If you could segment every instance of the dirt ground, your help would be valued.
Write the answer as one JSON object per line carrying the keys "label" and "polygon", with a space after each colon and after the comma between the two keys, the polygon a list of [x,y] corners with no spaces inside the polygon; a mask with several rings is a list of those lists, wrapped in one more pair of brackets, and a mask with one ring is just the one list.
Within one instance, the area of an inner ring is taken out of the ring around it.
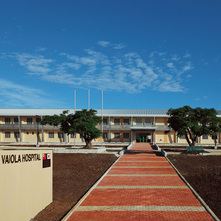
{"label": "dirt ground", "polygon": [[[35,217],[32,221],[56,221],[61,219],[100,177],[110,166],[117,158],[115,155],[109,154],[54,154],[53,185],[54,190],[53,193],[54,201]],[[218,217],[221,219],[221,193],[220,189],[221,185],[221,156],[201,156],[179,155],[168,155],[168,157],[190,184],[204,200]]]}
{"label": "dirt ground", "polygon": [[220,191],[221,183],[221,156],[203,156],[181,155],[177,155],[167,155],[170,160],[184,177],[195,190],[212,210],[216,215],[221,220],[221,189]]}
{"label": "dirt ground", "polygon": [[103,174],[115,161],[118,158],[112,154],[63,154],[53,153],[54,160],[53,167],[53,202],[49,205],[36,216],[32,221],[56,221],[61,219],[77,202],[87,191]]}

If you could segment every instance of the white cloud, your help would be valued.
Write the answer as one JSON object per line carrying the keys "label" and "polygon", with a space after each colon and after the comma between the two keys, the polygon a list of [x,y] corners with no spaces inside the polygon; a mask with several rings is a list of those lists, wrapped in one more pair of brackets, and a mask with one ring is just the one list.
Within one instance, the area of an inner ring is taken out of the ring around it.
{"label": "white cloud", "polygon": [[[143,58],[138,52],[128,52],[124,53],[120,51],[115,55],[109,55],[106,51],[105,53],[94,49],[85,49],[83,55],[79,56],[74,54],[60,53],[60,63],[54,59],[48,58],[40,54],[15,53],[12,55],[1,55],[4,57],[16,58],[20,65],[25,68],[27,74],[34,75],[42,80],[78,88],[92,88],[108,90],[125,91],[132,93],[140,92],[145,89],[154,90],[165,92],[184,92],[185,90],[184,82],[188,80],[192,75],[187,73],[193,68],[191,61],[189,60],[190,56],[189,56],[182,60],[184,56],[170,55],[168,53],[155,51],[150,54],[151,59]],[[112,46],[114,45],[109,42],[100,41],[99,45]]]}
{"label": "white cloud", "polygon": [[43,52],[47,50],[47,48],[43,47],[38,47],[36,50],[36,52]]}
{"label": "white cloud", "polygon": [[122,43],[118,44],[114,44],[113,47],[115,49],[122,49],[126,47],[126,45]]}
{"label": "white cloud", "polygon": [[179,82],[175,82],[171,80],[172,81],[165,81],[161,83],[156,88],[155,86],[155,90],[158,90],[162,92],[183,92],[183,86],[181,86]]}
{"label": "white cloud", "polygon": [[119,44],[112,43],[108,41],[98,41],[97,44],[101,46],[106,48],[107,47],[111,47],[118,50],[125,48],[127,46],[123,43],[117,43]]}
{"label": "white cloud", "polygon": [[186,53],[183,57],[184,58],[190,58],[191,56],[191,54],[190,53]]}
{"label": "white cloud", "polygon": [[40,75],[42,74],[46,74],[52,70],[49,67],[50,65],[53,61],[53,59],[45,59],[44,56],[40,55],[34,55],[26,53],[22,53],[20,54],[18,53],[14,54],[14,55],[18,61],[20,65],[24,67],[32,74],[32,73]]}
{"label": "white cloud", "polygon": [[55,107],[56,106],[60,104],[61,106],[61,103],[54,101],[50,98],[47,98],[48,95],[42,91],[38,89],[35,89],[28,87],[6,80],[2,78],[0,78],[0,82],[1,86],[0,91],[0,101],[2,105],[8,108],[13,107],[23,108],[24,106],[28,107],[37,108],[42,108],[42,106],[49,108]]}
{"label": "white cloud", "polygon": [[111,44],[110,43],[109,41],[100,41],[96,42],[99,43],[97,44],[103,47],[107,47]]}
{"label": "white cloud", "polygon": [[172,62],[168,62],[170,63],[167,63],[167,67],[172,68],[174,68],[174,66]]}

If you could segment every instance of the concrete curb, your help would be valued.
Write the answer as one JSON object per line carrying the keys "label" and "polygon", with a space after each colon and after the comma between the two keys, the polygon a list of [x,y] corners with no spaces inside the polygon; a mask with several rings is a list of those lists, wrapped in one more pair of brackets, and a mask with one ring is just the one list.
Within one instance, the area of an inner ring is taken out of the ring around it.
{"label": "concrete curb", "polygon": [[121,157],[125,152],[131,148],[131,146],[136,142],[133,141],[129,146],[125,148],[121,151],[120,150],[119,154]]}
{"label": "concrete curb", "polygon": [[165,157],[167,160],[171,165],[177,173],[179,176],[185,183],[195,196],[200,202],[205,209],[212,217],[215,221],[220,221],[220,220],[215,214],[209,207],[205,202],[198,194],[193,188],[186,180],[178,170],[169,159],[165,156]]}
{"label": "concrete curb", "polygon": [[99,183],[106,175],[112,168],[120,159],[126,151],[127,150],[129,150],[134,143],[133,141],[129,146],[120,152],[120,156],[119,157],[110,167],[100,178],[85,194],[77,203],[64,217],[64,218],[61,219],[61,221],[67,221],[73,213],[80,205],[85,199]]}

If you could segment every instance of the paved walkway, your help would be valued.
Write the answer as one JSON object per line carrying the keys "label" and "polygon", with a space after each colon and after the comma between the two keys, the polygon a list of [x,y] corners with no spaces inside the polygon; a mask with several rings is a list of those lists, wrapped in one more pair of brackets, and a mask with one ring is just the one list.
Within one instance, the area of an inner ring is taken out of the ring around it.
{"label": "paved walkway", "polygon": [[71,221],[103,221],[131,221],[129,220],[138,221],[145,220],[152,221],[161,220],[166,220],[170,221],[175,220],[193,220],[206,221],[213,220],[212,218],[173,169],[166,159],[158,154],[159,152],[153,150],[149,144],[141,144],[137,143],[132,146],[130,150],[126,152],[101,181],[92,191],[71,216],[68,220]]}

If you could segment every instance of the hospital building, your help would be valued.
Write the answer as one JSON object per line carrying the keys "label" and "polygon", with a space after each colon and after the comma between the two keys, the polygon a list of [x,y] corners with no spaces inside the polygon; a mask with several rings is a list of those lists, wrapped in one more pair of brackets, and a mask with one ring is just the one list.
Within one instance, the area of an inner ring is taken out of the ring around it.
{"label": "hospital building", "polygon": [[[168,127],[167,121],[168,119],[167,110],[157,109],[102,109],[97,109],[97,115],[103,118],[103,124],[97,125],[97,128],[103,131],[103,140],[101,137],[94,141],[99,142],[107,142],[111,143],[114,142],[129,143],[133,141],[138,142],[148,142],[160,144],[186,144],[186,140],[185,137],[178,137],[176,133]],[[47,115],[52,115],[56,114],[58,115],[62,113],[64,109],[0,109],[0,143],[14,142],[19,143],[72,143],[81,143],[83,140],[80,134],[71,135],[65,134],[58,129],[60,128],[48,125],[41,126],[40,121]],[[214,145],[213,137],[207,135],[203,135],[197,140],[197,144]],[[221,133],[217,133],[216,137],[217,144],[221,144]],[[221,110],[217,111],[217,116],[221,118]],[[72,108],[69,113],[75,113]]]}

